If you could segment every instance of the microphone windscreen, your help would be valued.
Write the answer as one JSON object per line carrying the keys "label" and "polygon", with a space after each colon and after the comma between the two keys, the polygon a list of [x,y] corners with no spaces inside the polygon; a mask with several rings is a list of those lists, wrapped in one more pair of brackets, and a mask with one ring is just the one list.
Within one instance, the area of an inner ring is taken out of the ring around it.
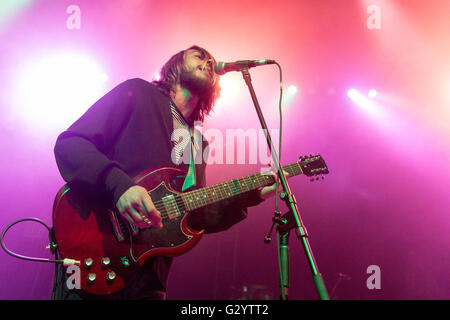
{"label": "microphone windscreen", "polygon": [[217,62],[214,68],[215,73],[219,75],[222,75],[226,73],[225,68],[225,62]]}

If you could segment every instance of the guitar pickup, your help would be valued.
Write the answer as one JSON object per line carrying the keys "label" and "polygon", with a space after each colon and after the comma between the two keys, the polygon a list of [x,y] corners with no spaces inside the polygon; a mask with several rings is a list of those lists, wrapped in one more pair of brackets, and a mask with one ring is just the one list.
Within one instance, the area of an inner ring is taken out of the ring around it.
{"label": "guitar pickup", "polygon": [[162,200],[167,213],[170,219],[174,219],[182,215],[178,207],[178,205],[173,195],[169,195],[164,197],[160,200]]}

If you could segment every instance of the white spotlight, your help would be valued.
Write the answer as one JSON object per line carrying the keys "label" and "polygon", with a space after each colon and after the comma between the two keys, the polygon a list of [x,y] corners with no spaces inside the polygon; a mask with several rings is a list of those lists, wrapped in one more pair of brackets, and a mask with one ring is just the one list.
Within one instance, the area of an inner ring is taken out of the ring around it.
{"label": "white spotlight", "polygon": [[57,54],[31,62],[21,73],[18,80],[15,112],[19,113],[21,118],[30,122],[37,128],[56,129],[60,130],[75,120],[91,105],[104,94],[104,86],[108,79],[108,75],[103,71],[93,59],[87,56],[73,53]]}
{"label": "white spotlight", "polygon": [[296,94],[298,92],[298,88],[294,85],[290,85],[287,89],[288,93],[292,95]]}
{"label": "white spotlight", "polygon": [[376,97],[377,95],[377,91],[375,89],[371,89],[370,91],[369,89],[368,96],[368,97],[372,99]]}

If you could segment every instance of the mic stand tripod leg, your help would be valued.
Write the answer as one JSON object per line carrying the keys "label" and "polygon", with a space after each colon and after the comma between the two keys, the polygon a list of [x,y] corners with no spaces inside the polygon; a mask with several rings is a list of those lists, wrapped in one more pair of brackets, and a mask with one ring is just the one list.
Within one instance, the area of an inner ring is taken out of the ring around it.
{"label": "mic stand tripod leg", "polygon": [[313,255],[312,252],[307,236],[303,236],[302,235],[301,240],[303,243],[303,247],[305,251],[306,256],[307,256],[310,267],[313,274],[313,280],[318,294],[320,299],[323,300],[330,300],[327,290],[322,276],[317,267],[317,264]]}

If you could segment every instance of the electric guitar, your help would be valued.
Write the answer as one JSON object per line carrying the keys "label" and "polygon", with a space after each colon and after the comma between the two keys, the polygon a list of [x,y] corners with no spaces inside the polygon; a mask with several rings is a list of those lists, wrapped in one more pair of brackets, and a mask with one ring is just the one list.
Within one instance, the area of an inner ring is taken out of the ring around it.
{"label": "electric guitar", "polygon": [[[144,229],[137,228],[116,212],[95,201],[87,200],[65,185],[57,193],[53,207],[53,229],[58,250],[63,259],[73,259],[79,262],[81,288],[89,293],[101,295],[114,293],[124,288],[148,258],[159,256],[177,256],[189,251],[199,242],[204,230],[195,230],[189,226],[186,219],[188,214],[195,214],[195,210],[214,203],[222,201],[246,192],[275,183],[275,178],[269,174],[255,174],[187,192],[179,192],[173,187],[175,178],[187,174],[180,169],[168,166],[144,171],[133,179],[137,184],[147,189],[155,206],[162,216],[163,228],[159,229],[152,227]],[[283,167],[290,177],[301,174],[317,179],[319,175],[328,174],[328,169],[321,155],[302,157],[299,161]]]}

